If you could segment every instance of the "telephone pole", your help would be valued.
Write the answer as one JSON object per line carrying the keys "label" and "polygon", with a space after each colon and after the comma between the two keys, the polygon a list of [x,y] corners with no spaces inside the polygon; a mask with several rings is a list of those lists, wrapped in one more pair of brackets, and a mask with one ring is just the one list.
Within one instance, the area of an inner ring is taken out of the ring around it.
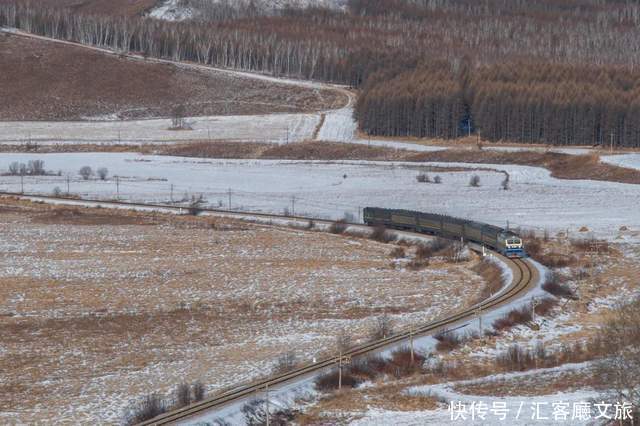
{"label": "telephone pole", "polygon": [[116,180],[116,188],[117,192],[116,199],[119,199],[119,176],[115,176]]}
{"label": "telephone pole", "polygon": [[613,130],[610,135],[610,151],[612,154],[613,150],[614,134]]}
{"label": "telephone pole", "polygon": [[292,205],[291,212],[291,216],[295,216],[295,206],[296,198],[294,194],[291,199],[291,207]]}
{"label": "telephone pole", "polygon": [[265,391],[266,397],[265,395],[266,413],[266,426],[268,426],[270,425],[270,421],[269,402],[269,390],[268,385],[267,383],[265,387]]}
{"label": "telephone pole", "polygon": [[231,203],[232,191],[230,187],[228,190],[228,209],[231,210]]}
{"label": "telephone pole", "polygon": [[70,176],[68,173],[66,176],[67,192],[66,191],[68,197],[70,194]]}
{"label": "telephone pole", "polygon": [[170,200],[172,204],[174,200],[173,201],[174,185],[175,184],[171,184],[170,187]]}
{"label": "telephone pole", "polygon": [[414,362],[414,351],[413,326],[410,326],[409,334],[410,342],[410,347],[411,363],[413,366]]}
{"label": "telephone pole", "polygon": [[21,176],[21,194],[24,194],[24,173],[21,173],[20,178]]}

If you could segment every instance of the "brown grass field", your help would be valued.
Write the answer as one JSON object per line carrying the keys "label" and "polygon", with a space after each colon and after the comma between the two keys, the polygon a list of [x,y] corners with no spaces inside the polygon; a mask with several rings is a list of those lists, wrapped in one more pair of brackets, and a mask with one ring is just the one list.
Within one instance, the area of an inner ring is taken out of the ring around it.
{"label": "brown grass field", "polygon": [[47,422],[75,424],[120,423],[124,409],[133,398],[154,392],[169,393],[181,382],[203,381],[211,391],[269,372],[278,355],[292,350],[299,361],[307,362],[324,351],[334,351],[338,334],[348,333],[353,341],[366,339],[380,314],[390,314],[396,327],[429,320],[459,308],[482,286],[482,279],[470,270],[469,262],[453,265],[433,259],[429,267],[415,271],[394,266],[389,254],[395,246],[357,237],[244,223],[227,219],[50,206],[1,198],[0,203],[0,321],[0,424]]}
{"label": "brown grass field", "polygon": [[0,99],[0,120],[48,120],[115,119],[133,119],[171,116],[175,106],[183,105],[187,116],[260,114],[284,112],[308,112],[332,107],[344,102],[343,96],[330,90],[316,90],[229,75],[214,71],[208,72],[192,70],[169,65],[122,58],[74,46],[0,33]]}

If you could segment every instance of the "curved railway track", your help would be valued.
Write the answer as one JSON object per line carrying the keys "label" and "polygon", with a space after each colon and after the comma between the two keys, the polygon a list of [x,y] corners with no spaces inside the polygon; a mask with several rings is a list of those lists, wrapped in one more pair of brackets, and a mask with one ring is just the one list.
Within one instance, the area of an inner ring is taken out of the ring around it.
{"label": "curved railway track", "polygon": [[[513,280],[507,288],[495,295],[477,304],[441,319],[407,329],[386,338],[356,346],[343,353],[342,357],[352,358],[372,354],[404,341],[421,336],[433,335],[441,331],[456,328],[477,317],[479,311],[496,309],[525,294],[537,281],[537,270],[525,259],[509,259],[494,253],[510,266],[513,272]],[[219,409],[226,405],[254,396],[257,392],[280,385],[293,383],[318,374],[337,366],[339,362],[339,355],[323,359],[315,363],[300,367],[283,374],[279,374],[236,386],[198,403],[159,416],[140,425],[157,425],[172,424],[209,411]],[[96,205],[131,208],[160,209],[167,211],[181,211],[186,208],[169,205],[96,200],[92,199],[73,199],[43,195],[29,195],[0,191],[0,195],[11,196],[29,199],[56,201],[74,205]],[[239,212],[217,209],[200,208],[200,212],[240,217],[259,217],[295,220],[312,220],[318,223],[333,223],[333,221],[294,216],[260,213]],[[366,226],[352,223],[351,225]]]}

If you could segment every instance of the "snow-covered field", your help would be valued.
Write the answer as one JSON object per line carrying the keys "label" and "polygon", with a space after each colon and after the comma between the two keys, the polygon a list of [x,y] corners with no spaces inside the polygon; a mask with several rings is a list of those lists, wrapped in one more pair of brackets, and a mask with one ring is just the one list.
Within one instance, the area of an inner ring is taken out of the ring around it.
{"label": "snow-covered field", "polygon": [[621,155],[604,156],[600,158],[602,162],[622,167],[640,170],[640,154],[619,154]]}
{"label": "snow-covered field", "polygon": [[272,114],[252,116],[221,116],[188,118],[192,130],[171,131],[171,119],[160,119],[124,121],[78,122],[0,122],[0,143],[7,144],[26,143],[30,141],[40,143],[148,143],[153,142],[157,143],[190,140],[227,140],[261,142],[275,142],[280,143],[301,141],[312,138],[313,133],[320,119],[318,114]]}
{"label": "snow-covered field", "polygon": [[[232,209],[281,213],[286,209],[297,214],[339,219],[347,213],[356,218],[360,216],[360,209],[367,206],[413,209],[452,215],[500,225],[522,226],[540,230],[558,231],[567,229],[574,234],[583,226],[600,236],[616,238],[622,225],[628,227],[632,233],[640,228],[640,216],[635,213],[640,197],[640,186],[598,181],[554,179],[546,169],[523,166],[442,163],[444,167],[458,166],[468,168],[479,167],[480,171],[444,172],[431,172],[442,176],[443,184],[416,183],[415,175],[427,164],[371,162],[314,162],[269,160],[222,160],[142,155],[126,153],[82,153],[78,154],[4,154],[0,166],[0,172],[6,171],[11,162],[43,159],[47,170],[60,172],[61,176],[25,177],[25,193],[51,194],[56,186],[66,193],[66,175],[71,174],[70,192],[80,194],[84,197],[114,197],[116,193],[116,179],[82,181],[77,172],[84,165],[109,168],[110,176],[118,175],[121,199],[141,201],[170,201],[173,187],[173,200],[178,201],[186,196],[202,194],[210,206],[228,207],[230,197]],[[0,189],[15,192],[20,190],[20,177],[1,176]],[[499,186],[505,175],[490,168],[507,171],[511,177],[511,190],[505,191]],[[469,187],[469,179],[474,173],[480,175],[481,187]]]}
{"label": "snow-covered field", "polygon": [[391,311],[394,324],[399,328],[432,320],[461,308],[480,291],[481,281],[465,264],[451,265],[435,260],[430,267],[417,271],[391,266],[390,246],[364,239],[247,224],[205,217],[138,215],[101,210],[53,209],[45,205],[24,205],[4,199],[0,219],[0,313],[5,328],[0,337],[0,368],[3,385],[16,390],[0,398],[0,424],[31,424],[53,418],[64,424],[118,424],[129,401],[151,392],[168,393],[180,382],[202,380],[211,391],[268,373],[279,355],[292,350],[299,361],[307,363],[323,351],[334,352],[336,336],[347,331],[353,341],[366,337],[378,315]]}

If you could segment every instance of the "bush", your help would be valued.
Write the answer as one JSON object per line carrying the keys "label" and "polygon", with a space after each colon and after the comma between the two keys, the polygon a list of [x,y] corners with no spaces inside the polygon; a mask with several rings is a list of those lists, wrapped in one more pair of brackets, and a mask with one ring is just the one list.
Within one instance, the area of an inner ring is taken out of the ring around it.
{"label": "bush", "polygon": [[433,182],[436,184],[441,184],[442,182],[442,178],[438,175],[437,174],[434,178]]}
{"label": "bush", "polygon": [[130,425],[134,425],[151,419],[166,412],[167,410],[167,406],[164,400],[157,394],[147,395],[142,401],[137,403],[130,409],[126,419],[126,424]]}
{"label": "bush", "polygon": [[206,389],[203,383],[202,382],[196,381],[197,382],[193,383],[192,388],[193,402],[198,402],[203,401],[206,395]]}
{"label": "bush", "polygon": [[372,341],[383,339],[388,337],[393,334],[393,324],[392,320],[389,315],[385,314],[377,317],[376,321],[371,330],[370,336]]}
{"label": "bush", "polygon": [[416,177],[417,182],[422,183],[430,183],[431,181],[429,175],[421,173],[422,174],[418,174]]}
{"label": "bush", "polygon": [[85,180],[88,180],[94,173],[91,167],[87,166],[83,166],[79,171],[79,175]]}
{"label": "bush", "polygon": [[469,186],[474,187],[479,187],[480,185],[480,177],[477,175],[473,175],[470,180],[469,185]]}
{"label": "bush", "polygon": [[60,197],[62,195],[62,191],[61,188],[56,186],[53,190],[52,193],[53,196],[56,197]]}
{"label": "bush", "polygon": [[100,180],[106,180],[106,179],[108,176],[108,169],[104,167],[102,167],[97,170],[98,177],[99,175]]}
{"label": "bush", "polygon": [[340,219],[331,224],[329,228],[329,232],[335,234],[342,234],[347,230],[348,226],[344,220]]}
{"label": "bush", "polygon": [[288,372],[294,369],[296,365],[297,361],[294,352],[288,352],[277,358],[276,365],[274,368],[274,373],[279,374]]}
{"label": "bush", "polygon": [[400,247],[396,247],[390,252],[389,256],[396,259],[400,258],[404,258],[406,255],[404,248]]}
{"label": "bush", "polygon": [[174,396],[175,404],[175,408],[179,408],[184,407],[190,405],[191,401],[191,387],[186,383],[182,383],[177,386],[175,393],[175,398]]}
{"label": "bush", "polygon": [[[337,367],[336,369],[317,378],[315,382],[316,389],[320,391],[331,391],[338,389],[339,381],[339,373]],[[362,383],[362,379],[359,378],[352,373],[349,368],[343,367],[342,376],[342,387],[353,388]]]}
{"label": "bush", "polygon": [[383,226],[379,225],[374,227],[374,228],[370,235],[370,239],[383,243],[388,243],[395,240],[395,236]]}
{"label": "bush", "polygon": [[518,344],[514,344],[507,349],[507,351],[501,354],[496,357],[496,364],[500,367],[508,371],[522,371],[536,367],[536,357],[534,352],[521,348]]}
{"label": "bush", "polygon": [[495,330],[499,331],[507,329],[519,324],[523,324],[532,321],[532,311],[530,306],[526,305],[520,308],[511,310],[505,316],[494,321],[493,326]]}
{"label": "bush", "polygon": [[443,330],[438,332],[434,337],[438,342],[436,346],[436,350],[443,352],[448,352],[453,350],[459,347],[464,341],[464,339],[456,333],[451,331]]}
{"label": "bush", "polygon": [[554,296],[573,299],[577,299],[577,297],[572,289],[567,285],[562,282],[562,278],[556,273],[551,273],[547,278],[545,282],[542,287],[546,291]]}

